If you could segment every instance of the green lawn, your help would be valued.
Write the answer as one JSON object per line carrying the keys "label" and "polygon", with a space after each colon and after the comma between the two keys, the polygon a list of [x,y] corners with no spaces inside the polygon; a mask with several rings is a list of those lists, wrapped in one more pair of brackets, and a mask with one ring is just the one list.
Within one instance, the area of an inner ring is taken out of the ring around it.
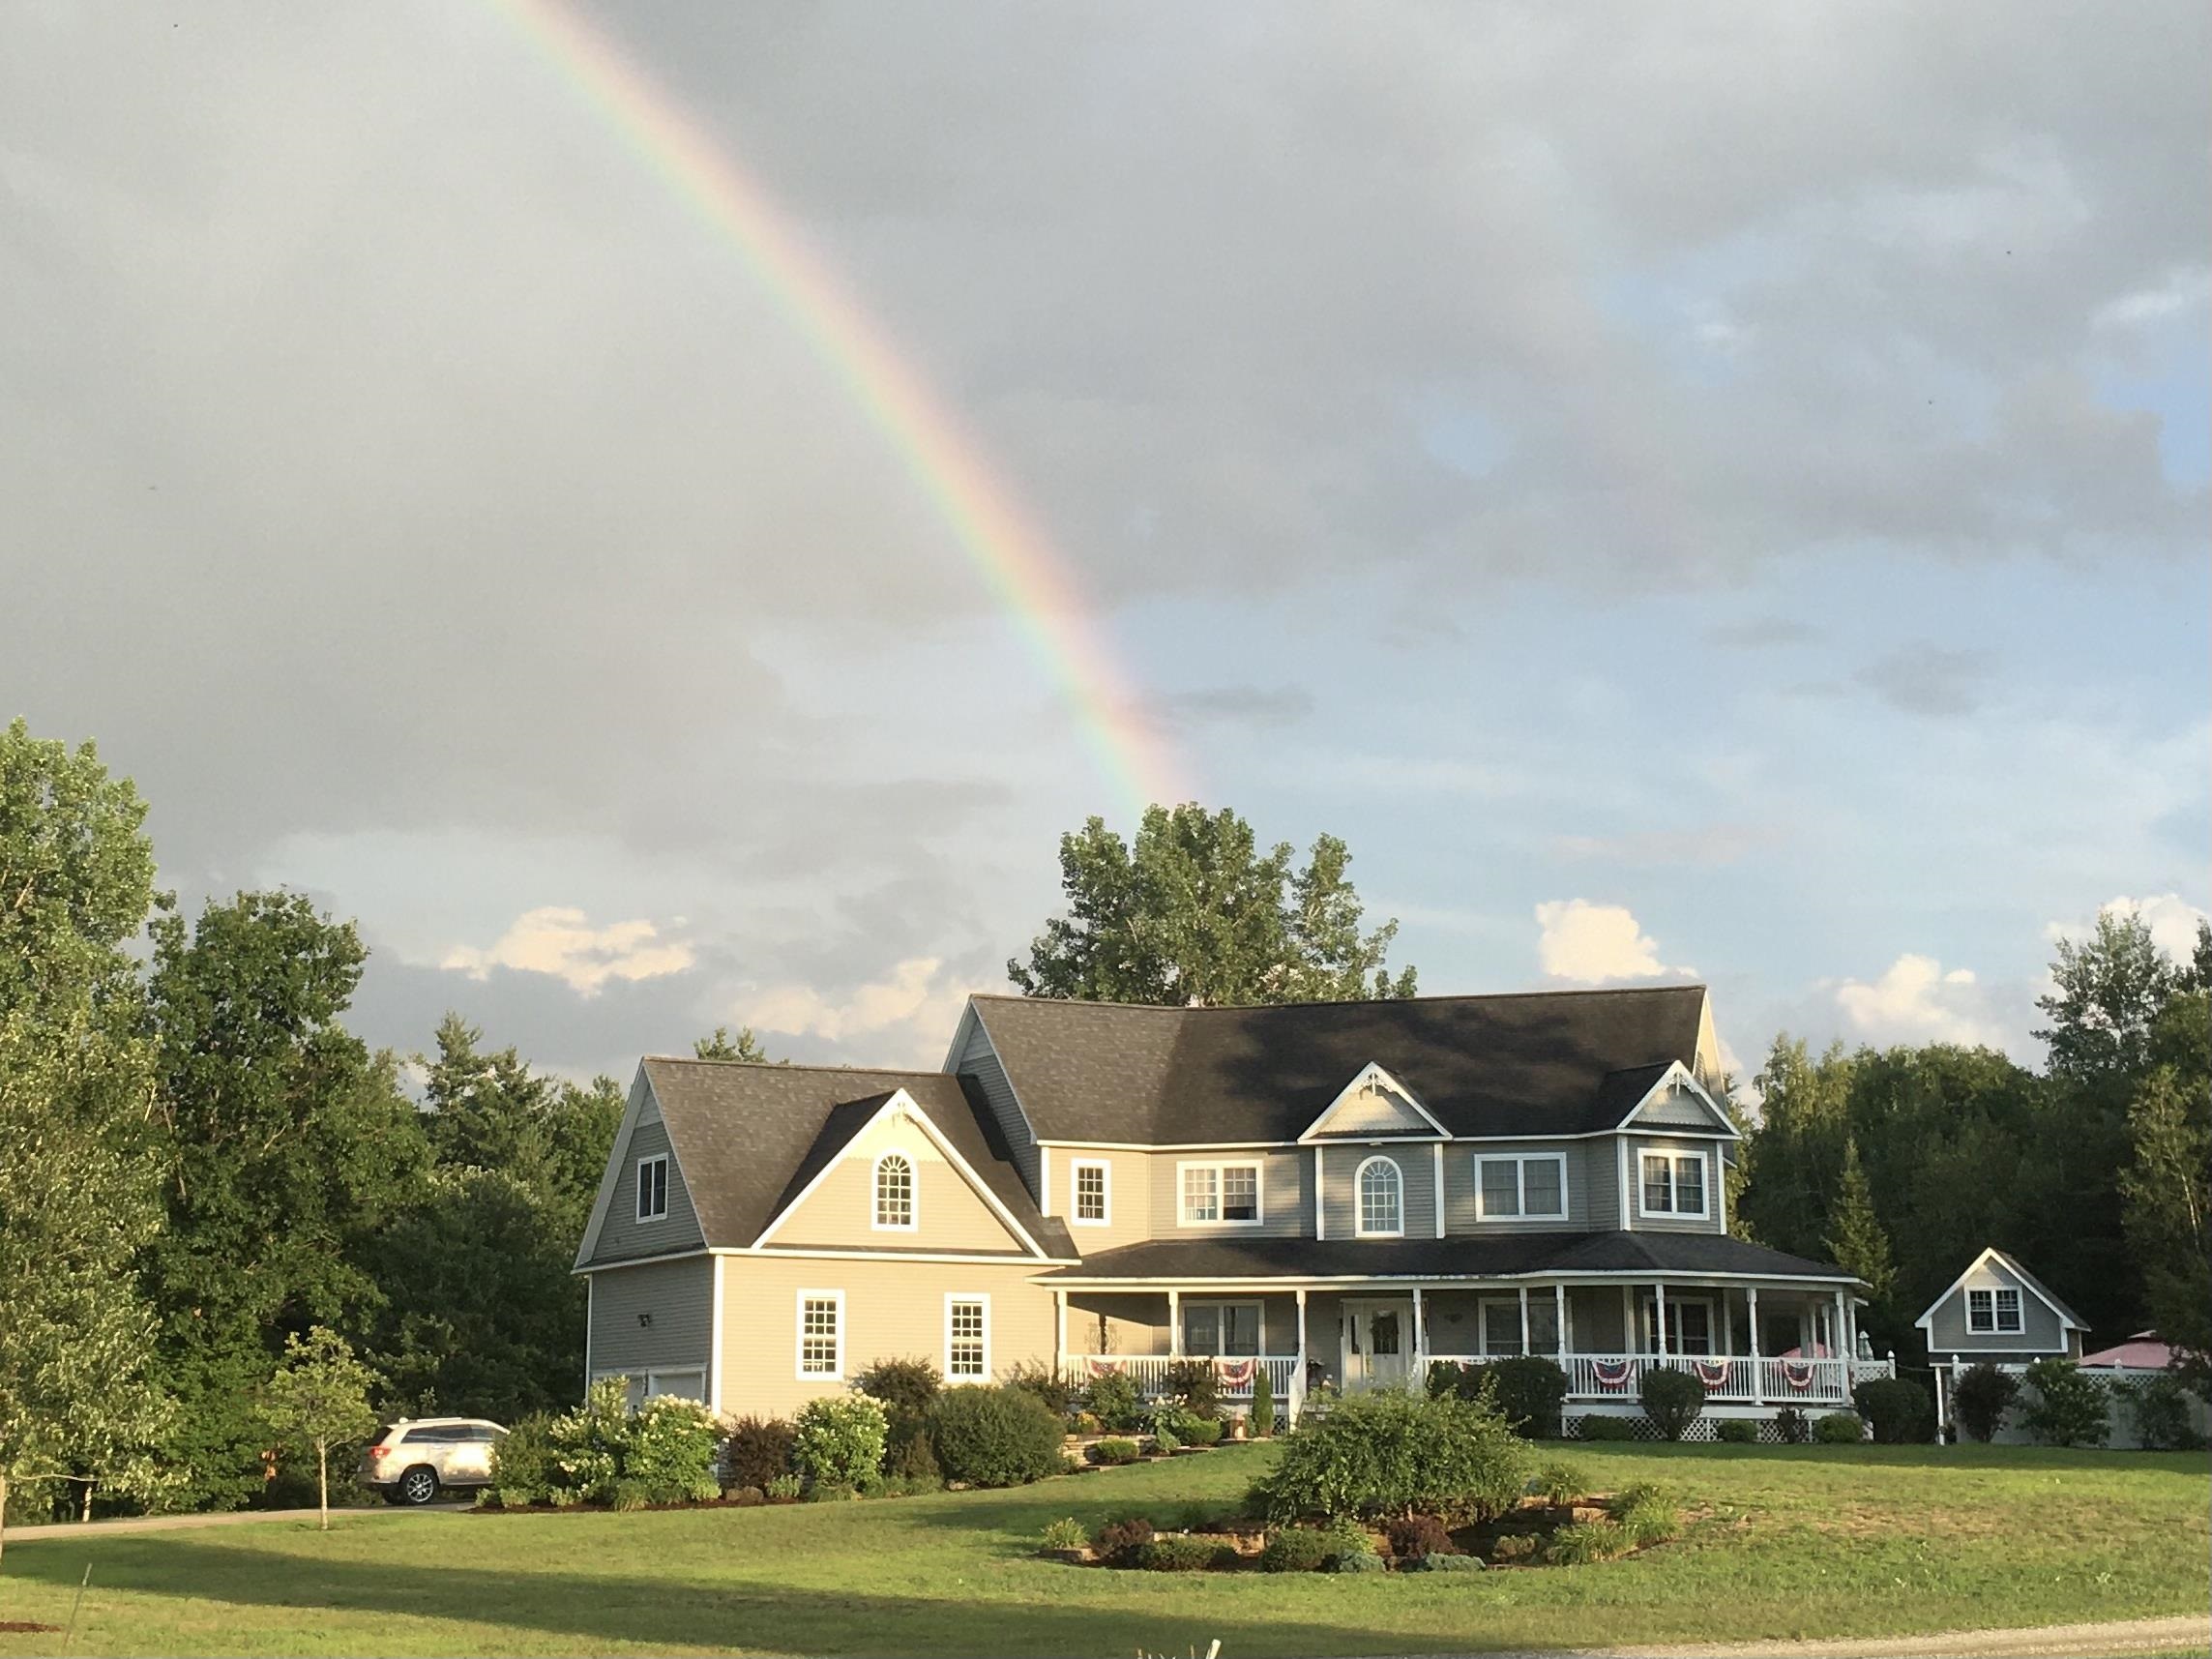
{"label": "green lawn", "polygon": [[[2208,1598],[2208,1464],[2200,1457],[1981,1448],[1768,1448],[1628,1446],[1569,1453],[1600,1489],[1656,1476],[1712,1511],[1680,1541],[1612,1564],[1452,1576],[1170,1577],[1062,1566],[1030,1555],[1043,1523],[1070,1512],[1091,1523],[1137,1507],[1166,1521],[1183,1502],[1232,1498],[1273,1454],[1246,1447],[1008,1491],[838,1505],[676,1513],[526,1516],[347,1512],[328,1535],[288,1523],[106,1538],[12,1533],[0,1577],[0,1618],[63,1623],[87,1561],[93,1574],[72,1653],[560,1653],[693,1650],[760,1652],[1091,1654],[1184,1650],[1221,1637],[1224,1657],[1565,1646],[1908,1632],[2203,1612]],[[0,1655],[51,1651],[59,1637],[0,1636]]]}

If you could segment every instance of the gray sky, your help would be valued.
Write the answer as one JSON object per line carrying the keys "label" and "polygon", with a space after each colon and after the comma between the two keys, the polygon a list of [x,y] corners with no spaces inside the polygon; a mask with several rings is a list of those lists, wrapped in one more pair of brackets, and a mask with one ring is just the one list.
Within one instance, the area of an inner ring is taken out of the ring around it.
{"label": "gray sky", "polygon": [[[2207,896],[2208,29],[2202,6],[728,7],[667,3],[598,15],[622,51],[767,194],[959,421],[1064,561],[1180,777],[1275,837],[1347,836],[1359,882],[1435,992],[1700,974],[1748,1070],[1781,1024],[1815,1038],[2026,1040],[2051,935],[2126,898],[2178,939]],[[498,8],[22,5],[0,21],[0,712],[101,748],[149,794],[165,880],[189,898],[284,881],[359,919],[376,954],[358,1012],[372,1039],[414,1048],[449,1005],[563,1070],[618,1069],[728,1020],[798,1056],[935,1061],[962,992],[990,986],[1056,901],[1055,836],[1093,811],[1127,819],[1069,709],[911,474],[752,265]]]}

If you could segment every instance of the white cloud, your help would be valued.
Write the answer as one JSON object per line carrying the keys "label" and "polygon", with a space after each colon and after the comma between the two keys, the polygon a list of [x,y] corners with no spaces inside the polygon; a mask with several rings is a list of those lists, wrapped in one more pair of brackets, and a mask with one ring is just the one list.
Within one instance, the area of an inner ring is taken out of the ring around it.
{"label": "white cloud", "polygon": [[1971,970],[1962,968],[1944,970],[1937,960],[1926,956],[1906,952],[1873,983],[1844,981],[1835,992],[1836,1001],[1858,1035],[1876,1043],[1916,1043],[1934,1042],[2003,1047],[2002,1035],[1988,1016],[1987,998]]}
{"label": "white cloud", "polygon": [[[2172,893],[2139,899],[2118,896],[2100,906],[2099,915],[2138,916],[2146,923],[2156,947],[2175,963],[2188,963],[2194,955],[2198,926],[2212,920],[2212,914]],[[2046,930],[2049,938],[2078,940],[2087,936],[2093,929],[2087,924],[2052,923]]]}
{"label": "white cloud", "polygon": [[681,972],[693,964],[693,947],[679,939],[663,939],[655,923],[634,919],[593,930],[582,909],[546,905],[526,911],[487,949],[456,945],[438,964],[483,981],[494,966],[556,976],[583,994],[593,995],[610,979],[636,981]]}
{"label": "white cloud", "polygon": [[1596,904],[1578,898],[1539,904],[1534,912],[1540,928],[1539,954],[1544,972],[1551,977],[1588,984],[1693,973],[1694,968],[1664,965],[1659,960],[1657,942],[1643,932],[1626,906]]}
{"label": "white cloud", "polygon": [[971,987],[944,975],[941,959],[930,957],[901,961],[885,981],[860,985],[841,1000],[833,1000],[809,985],[785,985],[742,997],[732,1007],[732,1017],[762,1031],[797,1036],[817,1036],[839,1044],[865,1037],[877,1052],[864,1057],[868,1063],[935,1065],[951,1036]]}
{"label": "white cloud", "polygon": [[2201,309],[2212,302],[2212,266],[2181,266],[2170,270],[2160,283],[2122,294],[2099,307],[2091,319],[2098,328],[2138,328],[2159,324]]}

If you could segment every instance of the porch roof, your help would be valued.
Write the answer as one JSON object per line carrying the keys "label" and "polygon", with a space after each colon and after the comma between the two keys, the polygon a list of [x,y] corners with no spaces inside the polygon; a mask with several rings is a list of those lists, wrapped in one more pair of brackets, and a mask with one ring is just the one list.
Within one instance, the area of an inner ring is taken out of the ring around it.
{"label": "porch roof", "polygon": [[1379,1279],[1436,1281],[1555,1277],[1592,1279],[1674,1275],[1753,1280],[1814,1281],[1851,1287],[1859,1282],[1842,1267],[1788,1255],[1718,1233],[1617,1232],[1532,1232],[1437,1239],[1360,1240],[1212,1237],[1146,1241],[1086,1256],[1080,1264],[1038,1275],[1042,1284],[1152,1286],[1228,1281],[1280,1281],[1287,1285]]}

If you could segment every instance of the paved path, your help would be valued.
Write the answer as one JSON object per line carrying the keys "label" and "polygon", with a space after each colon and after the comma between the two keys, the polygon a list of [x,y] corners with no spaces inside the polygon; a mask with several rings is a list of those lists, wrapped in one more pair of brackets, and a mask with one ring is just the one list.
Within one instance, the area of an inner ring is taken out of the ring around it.
{"label": "paved path", "polygon": [[1944,1633],[1916,1637],[1766,1643],[1722,1646],[1673,1645],[1613,1650],[1603,1659],[2089,1659],[2093,1656],[2212,1652],[2212,1613],[2159,1618],[2014,1629]]}
{"label": "paved path", "polygon": [[[7,1547],[124,1533],[162,1531],[271,1523],[315,1523],[320,1512],[315,1507],[279,1510],[251,1510],[119,1518],[81,1523],[61,1523],[9,1527],[6,1536]],[[349,1517],[406,1512],[379,1505],[338,1508],[331,1512],[335,1524]],[[422,1506],[417,1512],[461,1513],[471,1506],[465,1501],[449,1501]]]}

